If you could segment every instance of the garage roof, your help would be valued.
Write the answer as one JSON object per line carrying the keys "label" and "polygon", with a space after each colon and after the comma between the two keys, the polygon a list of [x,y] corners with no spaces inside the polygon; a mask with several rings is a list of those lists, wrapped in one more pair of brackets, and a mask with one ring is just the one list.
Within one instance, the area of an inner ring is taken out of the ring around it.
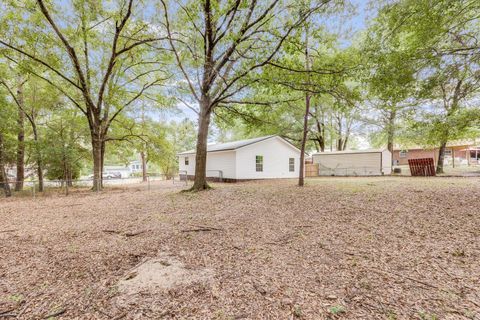
{"label": "garage roof", "polygon": [[334,151],[330,152],[330,151],[315,153],[312,155],[316,155],[343,154],[353,154],[372,153],[380,153],[386,150],[384,149],[369,149],[365,150],[352,150],[338,151]]}

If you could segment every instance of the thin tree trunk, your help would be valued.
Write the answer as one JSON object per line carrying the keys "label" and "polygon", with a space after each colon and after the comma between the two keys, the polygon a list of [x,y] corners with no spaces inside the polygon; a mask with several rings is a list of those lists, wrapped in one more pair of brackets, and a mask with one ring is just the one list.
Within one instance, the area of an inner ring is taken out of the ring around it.
{"label": "thin tree trunk", "polygon": [[304,177],[305,155],[305,151],[308,129],[308,118],[310,106],[310,100],[311,98],[309,93],[307,91],[305,99],[305,110],[303,127],[303,131],[300,158],[299,174],[299,178],[298,185],[300,186],[304,186]]}
{"label": "thin tree trunk", "polygon": [[3,135],[4,134],[0,133],[0,185],[4,190],[6,197],[10,197],[11,196],[11,192],[10,187],[8,183],[8,177],[5,169],[5,165],[4,160],[5,159],[4,150]]}
{"label": "thin tree trunk", "polygon": [[17,89],[17,101],[19,105],[18,112],[18,116],[17,123],[18,127],[17,146],[16,169],[16,176],[15,191],[19,191],[23,190],[24,183],[25,169],[25,129],[24,125],[25,117],[24,107],[23,86],[21,82]]}
{"label": "thin tree trunk", "polygon": [[445,141],[444,141],[440,144],[439,151],[437,164],[436,173],[438,174],[442,174],[444,173],[443,166],[444,168],[444,163],[445,151],[447,142]]}
{"label": "thin tree trunk", "polygon": [[342,123],[340,118],[338,121],[337,133],[338,135],[337,139],[337,143],[336,147],[337,151],[341,151],[343,150],[342,146],[343,148],[342,130]]}
{"label": "thin tree trunk", "polygon": [[143,182],[147,182],[147,165],[145,153],[143,150],[140,154],[142,163],[142,178]]}
{"label": "thin tree trunk", "polygon": [[[305,93],[305,109],[303,127],[303,132],[300,153],[299,177],[298,184],[300,187],[304,186],[304,179],[305,157],[305,152],[308,130],[308,122],[310,111],[310,102],[311,98],[310,94],[307,90]],[[309,34],[308,21],[305,27],[305,68],[307,72],[310,71],[310,67],[309,42]],[[310,76],[308,73],[308,85],[310,85]]]}
{"label": "thin tree trunk", "polygon": [[32,122],[32,128],[34,136],[35,149],[35,153],[37,168],[37,174],[39,185],[39,192],[43,192],[44,190],[44,186],[43,167],[43,163],[38,138],[38,133],[37,128],[35,122]]}
{"label": "thin tree trunk", "polygon": [[199,191],[209,189],[206,179],[206,172],[207,150],[208,132],[210,121],[211,114],[209,110],[210,103],[210,99],[207,97],[203,97],[201,103],[201,108],[199,116],[199,127],[197,137],[196,155],[195,164],[195,173],[194,184],[192,188],[193,191]]}
{"label": "thin tree trunk", "polygon": [[64,176],[63,174],[65,185],[65,193],[68,197],[69,193],[69,189],[68,174],[68,168],[65,153],[63,157],[64,171]]}

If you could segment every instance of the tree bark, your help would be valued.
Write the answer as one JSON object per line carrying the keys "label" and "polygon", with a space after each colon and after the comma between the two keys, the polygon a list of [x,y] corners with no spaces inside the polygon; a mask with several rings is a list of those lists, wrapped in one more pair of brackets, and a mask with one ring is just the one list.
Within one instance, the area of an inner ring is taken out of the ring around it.
{"label": "tree bark", "polygon": [[93,168],[93,185],[92,189],[95,191],[100,191],[102,188],[102,167],[103,163],[102,158],[102,141],[98,134],[91,133],[92,137],[92,146]]}
{"label": "tree bark", "polygon": [[5,159],[4,150],[3,135],[4,134],[0,133],[0,187],[3,188],[5,193],[6,197],[10,197],[11,196],[11,192],[10,187],[8,183],[8,177],[5,169],[5,165],[4,160]]}
{"label": "tree bark", "polygon": [[102,135],[101,142],[101,163],[100,170],[101,168],[100,177],[100,186],[103,190],[104,185],[103,184],[103,180],[104,164],[106,149],[106,142]]}
{"label": "tree bark", "polygon": [[44,190],[44,186],[43,167],[43,163],[38,138],[38,133],[37,128],[35,122],[32,121],[32,128],[34,136],[35,149],[35,153],[37,166],[37,174],[39,185],[39,192],[43,192]]}
{"label": "tree bark", "polygon": [[16,167],[16,176],[15,191],[19,191],[23,190],[24,183],[25,169],[25,128],[24,124],[25,120],[24,104],[23,89],[23,84],[21,81],[17,89],[17,101],[19,105],[18,112],[18,116],[17,123],[18,127],[17,144]]}
{"label": "tree bark", "polygon": [[147,165],[145,153],[143,150],[140,154],[141,158],[142,166],[142,178],[143,182],[147,182]]}
{"label": "tree bark", "polygon": [[195,166],[195,173],[194,184],[191,191],[198,191],[205,190],[210,188],[206,180],[206,171],[207,151],[208,131],[211,117],[210,104],[210,100],[208,96],[203,96],[201,101],[199,119],[199,125],[197,137],[196,153]]}
{"label": "tree bark", "polygon": [[309,93],[307,91],[305,99],[305,110],[303,128],[303,132],[300,157],[299,176],[298,186],[304,186],[304,178],[305,156],[305,151],[308,129],[308,118],[310,107],[310,101],[311,97]]}
{"label": "tree bark", "polygon": [[[308,132],[308,122],[310,111],[310,104],[311,96],[307,89],[305,93],[305,109],[303,126],[303,130],[300,156],[299,175],[298,186],[303,187],[304,185],[304,179],[305,157],[305,151]],[[310,66],[309,43],[309,32],[308,21],[305,27],[305,69],[307,72],[310,71]],[[308,74],[307,84],[310,85],[310,74]]]}
{"label": "tree bark", "polygon": [[444,168],[444,163],[445,151],[447,142],[446,141],[442,141],[439,148],[438,160],[437,163],[436,174],[442,174],[444,173],[443,166]]}
{"label": "tree bark", "polygon": [[[387,127],[387,148],[391,153],[393,155],[394,144],[395,128],[395,123],[396,113],[395,111],[391,111],[389,115]],[[394,161],[392,156],[392,166]]]}

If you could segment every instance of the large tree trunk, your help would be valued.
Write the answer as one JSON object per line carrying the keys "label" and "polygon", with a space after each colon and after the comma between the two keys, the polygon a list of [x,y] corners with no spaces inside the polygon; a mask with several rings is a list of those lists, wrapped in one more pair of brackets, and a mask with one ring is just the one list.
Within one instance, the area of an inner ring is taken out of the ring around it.
{"label": "large tree trunk", "polygon": [[106,150],[106,142],[104,138],[102,136],[101,141],[101,171],[100,178],[101,176],[100,182],[101,180],[100,185],[103,190],[104,185],[103,184],[103,183],[104,163]]}
{"label": "large tree trunk", "polygon": [[442,174],[444,173],[443,166],[444,168],[444,163],[445,151],[447,142],[445,141],[444,141],[440,144],[439,151],[437,164],[436,173],[438,174]]}
{"label": "large tree trunk", "polygon": [[140,154],[141,158],[142,166],[142,178],[143,182],[147,182],[147,165],[145,153],[143,150]]}
{"label": "large tree trunk", "polygon": [[4,150],[3,135],[4,134],[0,133],[0,187],[3,188],[5,193],[6,197],[10,197],[11,196],[11,192],[10,187],[8,183],[8,177],[5,169],[5,165],[4,160],[5,162]]}
{"label": "large tree trunk", "polygon": [[102,141],[98,134],[91,133],[92,141],[92,147],[93,169],[93,185],[92,189],[95,191],[100,191],[102,188],[102,167],[103,163],[102,158]]}
{"label": "large tree trunk", "polygon": [[[395,129],[395,123],[396,113],[395,111],[391,111],[388,119],[387,130],[387,148],[393,156],[394,141]],[[392,156],[392,166],[394,161]]]}
{"label": "large tree trunk", "polygon": [[24,183],[25,167],[25,141],[24,143],[25,135],[25,126],[24,128],[25,114],[23,109],[24,105],[23,88],[23,83],[18,86],[17,93],[17,99],[19,106],[17,123],[18,127],[17,146],[16,169],[16,176],[15,191],[19,191],[23,190]]}
{"label": "large tree trunk", "polygon": [[211,115],[210,106],[210,99],[207,97],[202,97],[201,106],[199,117],[199,125],[197,137],[196,153],[195,166],[195,173],[194,184],[190,190],[199,191],[209,189],[206,179],[206,171],[207,149],[208,133]]}

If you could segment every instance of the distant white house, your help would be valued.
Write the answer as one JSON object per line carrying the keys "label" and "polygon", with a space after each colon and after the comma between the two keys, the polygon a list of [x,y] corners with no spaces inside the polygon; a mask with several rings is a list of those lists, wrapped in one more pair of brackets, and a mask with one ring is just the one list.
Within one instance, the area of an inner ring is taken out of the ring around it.
{"label": "distant white house", "polygon": [[[225,181],[247,180],[258,179],[293,178],[298,177],[299,173],[300,159],[300,150],[286,140],[278,136],[266,136],[257,138],[212,145],[207,145],[207,164],[206,175],[210,178],[219,178]],[[194,177],[195,173],[195,150],[189,150],[178,154],[179,164],[179,170],[181,175],[187,175],[190,179]]]}
{"label": "distant white house", "polygon": [[316,153],[312,155],[313,164],[318,164],[318,171],[319,175],[332,176],[362,176],[389,175],[392,171],[392,155],[390,151],[386,149],[384,150],[354,150]]}
{"label": "distant white house", "polygon": [[104,174],[108,175],[109,174],[120,174],[122,179],[123,178],[127,178],[133,175],[134,174],[143,172],[142,171],[142,162],[139,160],[132,160],[134,161],[130,161],[127,165],[105,165],[103,170]]}

